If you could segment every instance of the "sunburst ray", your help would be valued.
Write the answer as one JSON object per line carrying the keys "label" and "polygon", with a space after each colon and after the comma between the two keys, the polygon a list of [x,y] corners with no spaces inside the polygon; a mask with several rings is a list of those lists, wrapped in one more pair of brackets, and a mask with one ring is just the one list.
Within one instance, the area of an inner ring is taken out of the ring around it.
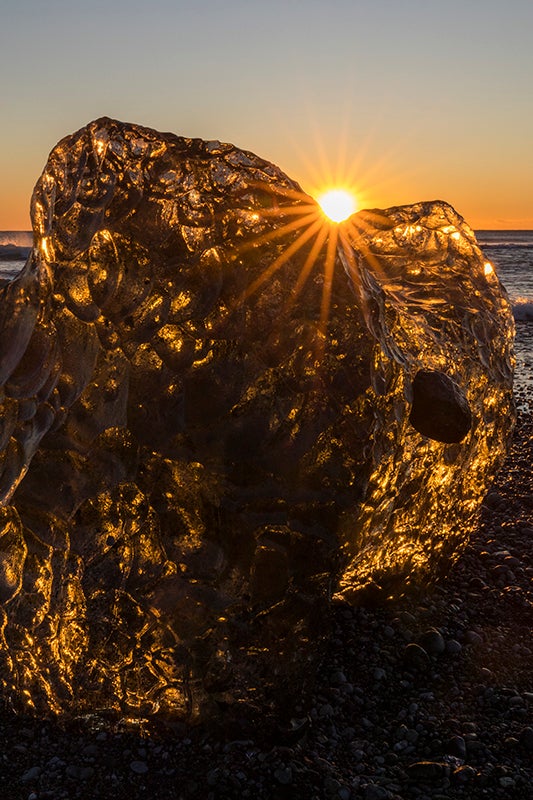
{"label": "sunburst ray", "polygon": [[315,235],[323,224],[322,220],[315,218],[315,222],[305,230],[267,267],[255,281],[253,281],[240,298],[240,302],[244,301],[272,276],[314,235]]}
{"label": "sunburst ray", "polygon": [[336,225],[331,225],[327,242],[327,247],[324,265],[324,280],[320,314],[319,328],[320,338],[323,340],[326,334],[329,317],[334,270],[337,253],[337,244],[339,232],[339,227]]}
{"label": "sunburst ray", "polygon": [[236,253],[240,255],[263,244],[274,241],[286,235],[303,227],[307,227],[320,217],[321,213],[319,209],[313,209],[313,211],[302,216],[297,219],[275,228],[263,234],[248,239],[236,248]]}
{"label": "sunburst ray", "polygon": [[306,282],[329,233],[330,225],[324,222],[318,231],[316,238],[299,274],[298,279],[293,289],[286,310],[290,310],[296,301]]}

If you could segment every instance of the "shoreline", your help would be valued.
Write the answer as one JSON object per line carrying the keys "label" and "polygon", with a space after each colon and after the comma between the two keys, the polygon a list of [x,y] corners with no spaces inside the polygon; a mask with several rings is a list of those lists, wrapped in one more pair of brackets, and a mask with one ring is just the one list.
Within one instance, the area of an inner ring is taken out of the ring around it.
{"label": "shoreline", "polygon": [[0,789],[3,800],[54,800],[80,798],[127,800],[148,796],[152,800],[212,800],[288,798],[294,800],[427,800],[528,798],[533,778],[533,519],[533,414],[520,413],[510,453],[483,504],[479,527],[446,578],[429,591],[380,609],[335,607],[333,630],[310,702],[300,709],[290,728],[280,729],[273,735],[234,732],[225,737],[206,726],[190,729],[181,724],[161,735],[101,721],[98,725],[79,722],[61,728],[55,722],[18,717],[4,710],[0,715]]}

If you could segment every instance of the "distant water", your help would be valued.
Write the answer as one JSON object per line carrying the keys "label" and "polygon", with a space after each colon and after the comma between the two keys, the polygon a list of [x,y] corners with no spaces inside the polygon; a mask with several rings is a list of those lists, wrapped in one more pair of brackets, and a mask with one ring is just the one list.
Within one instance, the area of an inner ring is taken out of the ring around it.
{"label": "distant water", "polygon": [[478,242],[486,257],[493,265],[511,300],[516,324],[516,332],[515,349],[517,361],[515,377],[515,387],[519,400],[519,409],[533,411],[533,400],[527,401],[525,394],[533,395],[533,231],[477,231],[476,235]]}
{"label": "distant water", "polygon": [[0,279],[9,279],[13,277],[20,271],[30,251],[32,245],[33,237],[32,232],[24,231],[0,231]]}
{"label": "distant water", "polygon": [[494,266],[512,301],[516,321],[533,322],[533,231],[477,231],[476,235],[478,242],[488,259]]}
{"label": "distant water", "polygon": [[[515,382],[518,392],[526,390],[533,394],[533,231],[491,231],[476,231],[477,240],[487,259],[492,263],[512,302],[517,331],[516,340],[517,369]],[[23,266],[28,248],[32,242],[32,232],[18,231],[0,231],[0,278],[10,278],[17,274]],[[18,249],[13,259],[8,249],[12,244]]]}

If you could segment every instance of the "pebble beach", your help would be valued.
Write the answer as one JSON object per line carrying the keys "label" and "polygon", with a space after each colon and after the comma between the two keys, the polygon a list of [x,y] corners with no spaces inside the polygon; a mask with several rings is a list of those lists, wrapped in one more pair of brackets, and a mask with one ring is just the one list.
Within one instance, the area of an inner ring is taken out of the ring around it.
{"label": "pebble beach", "polygon": [[[75,798],[175,800],[273,799],[312,800],[451,800],[456,798],[530,800],[533,783],[533,564],[533,414],[519,413],[511,451],[483,505],[479,528],[449,574],[429,591],[383,608],[336,607],[332,632],[311,698],[299,705],[289,725],[252,727],[242,731],[179,726],[162,730],[150,730],[121,721],[81,720],[64,724],[16,716],[5,707],[0,716],[0,796],[5,800],[71,800]],[[518,407],[529,407],[523,388],[517,397]]]}

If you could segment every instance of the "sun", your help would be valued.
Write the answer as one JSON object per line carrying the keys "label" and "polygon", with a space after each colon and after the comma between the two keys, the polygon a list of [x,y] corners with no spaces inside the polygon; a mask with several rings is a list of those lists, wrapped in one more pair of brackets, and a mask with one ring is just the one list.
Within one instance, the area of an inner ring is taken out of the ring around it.
{"label": "sun", "polygon": [[353,214],[357,209],[356,201],[352,192],[342,188],[333,188],[319,195],[317,200],[324,214],[333,222],[339,223],[345,220]]}

